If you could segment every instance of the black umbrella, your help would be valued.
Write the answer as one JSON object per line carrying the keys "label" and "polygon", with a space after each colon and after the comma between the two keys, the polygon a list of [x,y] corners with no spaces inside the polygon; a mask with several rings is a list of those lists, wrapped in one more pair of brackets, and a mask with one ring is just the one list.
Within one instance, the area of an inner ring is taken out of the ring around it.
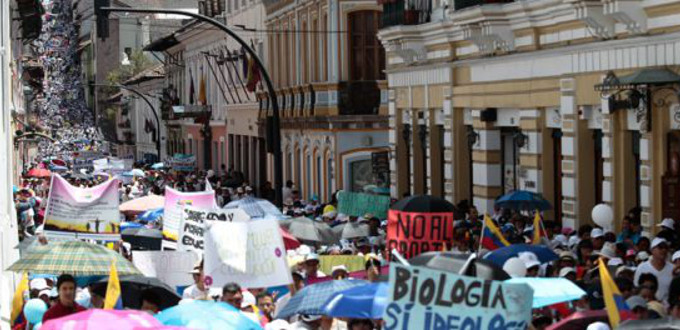
{"label": "black umbrella", "polygon": [[157,229],[152,229],[144,227],[140,227],[136,228],[131,228],[123,230],[121,233],[122,240],[131,244],[133,248],[145,250],[160,250],[162,243],[162,232]]}
{"label": "black umbrella", "polygon": [[[469,254],[459,254],[452,252],[426,252],[412,258],[407,261],[414,266],[420,266],[445,271],[458,273],[468,260]],[[505,280],[511,277],[501,268],[487,260],[479,259],[474,259],[463,275],[491,280]]]}
{"label": "black umbrella", "polygon": [[[124,276],[119,279],[122,291],[122,298],[123,306],[127,308],[137,309],[141,308],[141,293],[145,290],[149,290],[155,293],[160,300],[160,304],[159,308],[162,310],[174,306],[178,304],[181,298],[173,288],[154,277],[146,277],[138,275],[132,275],[128,276]],[[109,278],[106,278],[93,284],[92,287],[93,292],[105,298]]]}
{"label": "black umbrella", "polygon": [[414,196],[408,197],[399,201],[392,206],[391,209],[406,212],[429,213],[450,212],[454,212],[455,208],[453,204],[444,199],[427,195],[418,195]]}

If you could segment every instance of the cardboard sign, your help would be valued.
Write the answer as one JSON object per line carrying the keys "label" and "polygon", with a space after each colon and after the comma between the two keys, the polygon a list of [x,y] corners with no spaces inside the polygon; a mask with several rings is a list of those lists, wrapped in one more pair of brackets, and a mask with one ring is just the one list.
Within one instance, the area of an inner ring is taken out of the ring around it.
{"label": "cardboard sign", "polygon": [[360,193],[356,193],[344,191],[339,191],[337,195],[338,203],[338,212],[348,215],[355,216],[363,216],[368,213],[380,219],[385,219],[390,206],[390,197],[382,195],[375,195]]}
{"label": "cardboard sign", "polygon": [[[214,191],[204,192],[193,192],[187,193],[178,191],[167,186],[165,188],[165,199],[163,219],[163,234],[164,240],[173,243],[177,241],[179,234],[179,230],[182,214],[182,209],[186,206],[191,206],[199,208],[208,209],[213,208],[215,201]],[[166,241],[163,245],[167,246]]]}
{"label": "cardboard sign", "polygon": [[420,213],[404,212],[396,210],[390,210],[388,215],[387,238],[387,248],[390,252],[394,247],[407,259],[428,251],[441,251],[445,244],[452,242],[454,230],[453,219],[453,213]]}
{"label": "cardboard sign", "polygon": [[236,282],[244,288],[258,288],[292,284],[292,277],[288,266],[285,249],[278,222],[274,220],[265,219],[245,222],[213,221],[206,222],[204,268],[206,283],[212,286],[220,287],[229,282]]}
{"label": "cardboard sign", "polygon": [[91,188],[79,188],[71,185],[56,173],[52,178],[50,192],[45,213],[44,229],[47,236],[58,237],[81,238],[107,241],[120,239],[120,225],[118,187],[118,180],[111,180]]}
{"label": "cardboard sign", "polygon": [[410,267],[392,263],[390,266],[388,299],[389,303],[383,316],[384,324],[383,330],[404,329],[454,329],[525,330],[531,321],[533,290],[527,284],[510,284],[498,281],[480,279],[421,267]]}
{"label": "cardboard sign", "polygon": [[204,241],[205,223],[211,221],[246,222],[251,219],[243,210],[237,209],[223,210],[225,209],[201,209],[193,207],[184,207],[182,211],[182,217],[179,229],[179,238],[177,242],[177,251],[195,251],[202,254],[204,249]]}
{"label": "cardboard sign", "polygon": [[132,251],[133,263],[138,270],[145,276],[150,277],[155,277],[174,288],[183,287],[193,284],[193,279],[190,273],[193,269],[194,265],[199,261],[198,256],[192,252],[168,251]]}

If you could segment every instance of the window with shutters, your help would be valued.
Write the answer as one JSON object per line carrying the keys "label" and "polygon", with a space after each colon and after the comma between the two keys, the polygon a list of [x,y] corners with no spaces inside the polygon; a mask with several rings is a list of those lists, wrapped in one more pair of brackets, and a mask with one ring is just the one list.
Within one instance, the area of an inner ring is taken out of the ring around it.
{"label": "window with shutters", "polygon": [[358,11],[349,14],[348,20],[349,24],[350,80],[380,80],[385,79],[384,72],[385,67],[384,50],[376,35],[378,31],[381,19],[381,12],[377,11]]}

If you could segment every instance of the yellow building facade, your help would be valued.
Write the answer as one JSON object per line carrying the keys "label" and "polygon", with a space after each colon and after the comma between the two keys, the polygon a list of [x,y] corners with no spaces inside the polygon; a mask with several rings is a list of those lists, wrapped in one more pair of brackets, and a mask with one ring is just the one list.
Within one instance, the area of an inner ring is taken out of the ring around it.
{"label": "yellow building facade", "polygon": [[[386,21],[378,36],[386,49],[392,176],[391,194],[395,196],[426,193],[442,196],[453,202],[468,199],[482,212],[492,212],[495,198],[517,189],[540,192],[554,207],[546,216],[573,228],[591,221],[590,213],[595,204],[606,203],[612,206],[617,227],[630,208],[640,206],[643,229],[651,231],[662,218],[680,215],[674,181],[678,175],[680,121],[678,93],[680,54],[680,0],[609,1],[563,1],[559,0],[503,2],[454,0],[448,5],[433,3],[418,13],[429,12],[426,23],[407,25]],[[385,4],[385,10],[404,7],[411,7],[398,1]],[[636,79],[633,85],[615,84],[619,80]],[[631,94],[644,96],[640,102],[632,102]],[[602,90],[603,83],[607,86],[613,83],[617,88]]]}

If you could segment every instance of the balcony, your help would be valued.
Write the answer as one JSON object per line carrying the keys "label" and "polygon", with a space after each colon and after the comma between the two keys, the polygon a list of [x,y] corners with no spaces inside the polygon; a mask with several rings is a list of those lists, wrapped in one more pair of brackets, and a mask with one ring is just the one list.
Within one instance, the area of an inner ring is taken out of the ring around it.
{"label": "balcony", "polygon": [[195,118],[200,117],[209,116],[212,110],[210,105],[183,105],[181,106],[172,106],[173,114],[173,118]]}
{"label": "balcony", "polygon": [[385,28],[393,26],[404,25],[417,25],[430,22],[432,11],[432,0],[384,0],[383,2],[379,1],[383,6],[382,21],[381,28]]}
{"label": "balcony", "polygon": [[379,111],[381,94],[377,81],[347,81],[339,83],[338,96],[338,106],[340,115],[376,115]]}
{"label": "balcony", "polygon": [[499,3],[510,3],[515,1],[513,0],[454,0],[454,10],[459,10],[471,7],[488,4]]}

